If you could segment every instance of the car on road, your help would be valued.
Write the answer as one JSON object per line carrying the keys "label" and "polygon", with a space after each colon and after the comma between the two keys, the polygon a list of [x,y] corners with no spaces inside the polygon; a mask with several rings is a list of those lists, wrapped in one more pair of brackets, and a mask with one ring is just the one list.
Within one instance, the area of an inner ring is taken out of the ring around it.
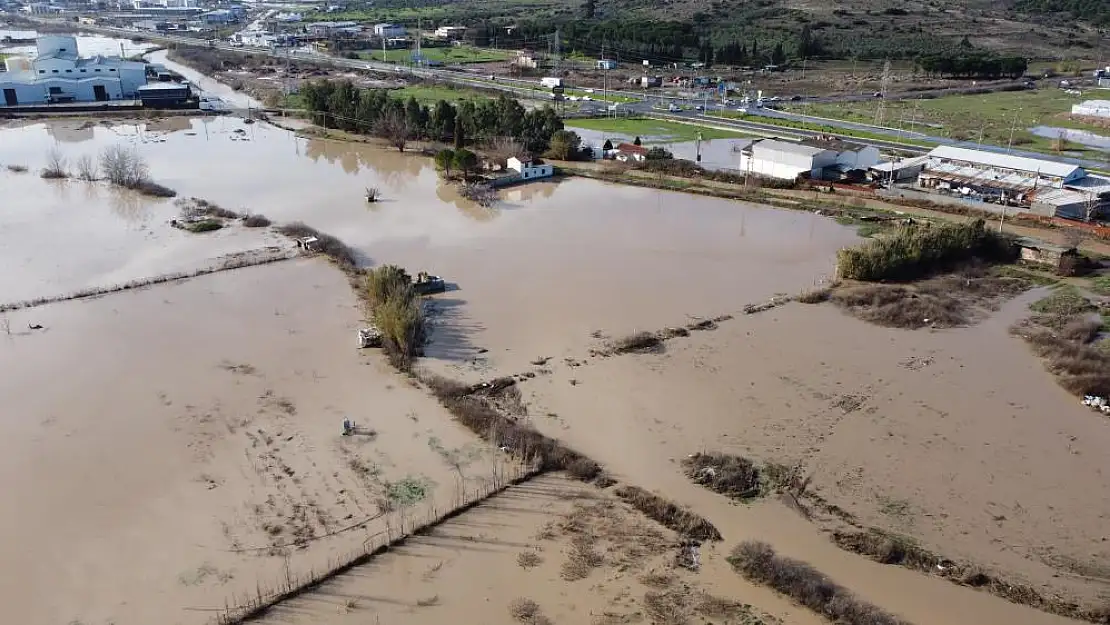
{"label": "car on road", "polygon": [[873,95],[873,97],[878,98],[882,98],[883,96],[882,92],[874,92]]}
{"label": "car on road", "polygon": [[704,106],[700,105],[695,106],[695,110],[700,111],[705,111]]}
{"label": "car on road", "polygon": [[793,101],[798,101],[802,100],[802,96],[798,95],[793,95],[795,96],[791,96],[790,100]]}
{"label": "car on road", "polygon": [[668,105],[668,111],[672,113],[680,112],[682,108],[673,103],[672,103]]}

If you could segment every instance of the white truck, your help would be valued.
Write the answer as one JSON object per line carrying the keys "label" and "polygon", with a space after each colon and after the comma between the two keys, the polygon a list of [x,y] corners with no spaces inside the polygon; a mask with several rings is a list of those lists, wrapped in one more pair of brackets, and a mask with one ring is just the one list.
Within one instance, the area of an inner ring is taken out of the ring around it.
{"label": "white truck", "polygon": [[543,77],[540,82],[541,86],[548,88],[552,88],[563,87],[563,79],[558,77]]}

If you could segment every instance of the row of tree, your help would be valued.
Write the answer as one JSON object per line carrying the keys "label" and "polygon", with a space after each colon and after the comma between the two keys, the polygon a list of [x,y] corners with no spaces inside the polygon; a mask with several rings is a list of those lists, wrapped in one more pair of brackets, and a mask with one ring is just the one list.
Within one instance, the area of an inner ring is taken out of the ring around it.
{"label": "row of tree", "polygon": [[925,72],[946,77],[991,79],[1006,77],[1014,79],[1019,78],[1025,73],[1028,67],[1028,61],[1025,57],[1009,56],[998,56],[983,52],[961,52],[944,52],[926,55],[917,59],[918,66]]}
{"label": "row of tree", "polygon": [[502,95],[498,98],[478,101],[465,100],[455,104],[441,99],[429,108],[411,97],[406,101],[390,96],[388,89],[359,89],[349,81],[318,81],[302,86],[300,93],[316,124],[348,131],[383,136],[402,151],[407,140],[422,139],[453,143],[457,149],[471,144],[487,142],[498,137],[507,137],[518,141],[528,153],[541,154],[549,148],[552,136],[563,127],[562,121],[551,107],[527,111],[515,100]]}

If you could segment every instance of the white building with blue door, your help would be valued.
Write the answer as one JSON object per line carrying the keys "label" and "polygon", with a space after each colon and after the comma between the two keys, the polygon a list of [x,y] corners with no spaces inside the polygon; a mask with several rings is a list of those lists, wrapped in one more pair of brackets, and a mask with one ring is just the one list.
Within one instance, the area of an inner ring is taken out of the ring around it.
{"label": "white building with blue door", "polygon": [[146,84],[146,64],[114,57],[96,56],[88,58],[79,58],[76,40],[73,36],[48,35],[36,38],[36,56],[30,60],[18,57],[5,58],[6,71],[0,74],[0,106],[38,105],[73,102],[89,102],[136,99],[139,87]]}

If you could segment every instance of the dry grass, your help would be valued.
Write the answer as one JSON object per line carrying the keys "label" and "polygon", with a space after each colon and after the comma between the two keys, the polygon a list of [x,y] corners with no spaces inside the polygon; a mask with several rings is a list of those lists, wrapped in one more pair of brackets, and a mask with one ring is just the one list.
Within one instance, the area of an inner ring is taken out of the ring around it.
{"label": "dry grass", "polygon": [[804,304],[816,304],[825,302],[830,299],[832,292],[832,287],[824,287],[807,290],[801,293],[794,300]]}
{"label": "dry grass", "polygon": [[522,623],[532,623],[535,618],[542,614],[539,604],[528,598],[517,598],[510,603],[508,608],[510,616],[515,620]]}
{"label": "dry grass", "polygon": [[736,499],[748,499],[757,497],[762,493],[760,472],[753,462],[743,457],[717,453],[698,453],[683,459],[682,464],[686,475],[693,481],[714,491]]}
{"label": "dry grass", "polygon": [[1060,386],[1077,396],[1090,395],[1110,396],[1110,353],[1095,344],[1103,329],[1102,321],[1092,316],[1095,306],[1073,286],[1059,287],[1053,293],[1030,306],[1037,314],[1011,327],[1011,333],[1023,338],[1035,354],[1044,359],[1048,370],[1055,375]]}
{"label": "dry grass", "polygon": [[543,561],[542,557],[535,551],[526,551],[518,554],[517,561],[518,566],[525,569],[530,569],[540,565]]}
{"label": "dry grass", "polygon": [[[571,475],[580,479],[590,479],[601,475],[600,466],[592,460],[565,446],[559,442],[504,414],[497,407],[498,399],[516,389],[513,378],[502,378],[486,383],[469,386],[432,374],[422,374],[421,379],[437,398],[460,423],[482,438],[500,447],[504,447],[526,462],[534,464],[539,471],[569,470]],[[576,467],[572,473],[570,467]]]}
{"label": "dry grass", "polygon": [[837,305],[860,319],[880,326],[913,329],[925,327],[946,328],[963,326],[974,322],[996,307],[999,302],[1023,292],[1033,285],[1029,280],[988,270],[981,266],[969,266],[957,273],[939,276],[908,285],[857,283],[843,283],[832,291],[831,300]]}
{"label": "dry grass", "polygon": [[1109,622],[1110,612],[1101,607],[1086,608],[1057,596],[1046,596],[1034,587],[1016,581],[1003,579],[986,569],[971,563],[951,561],[927,550],[907,538],[872,529],[860,532],[834,532],[833,538],[837,545],[843,549],[864,555],[880,563],[903,566],[926,574],[938,576],[957,584],[981,589],[1008,601],[1065,617],[1103,624]]}
{"label": "dry grass", "polygon": [[568,581],[575,581],[587,578],[592,570],[604,565],[604,558],[593,548],[597,538],[588,534],[574,535],[571,541],[571,548],[567,559],[561,567],[561,576]]}
{"label": "dry grass", "polygon": [[626,485],[618,488],[614,493],[621,499],[660,524],[684,536],[698,540],[721,540],[722,536],[717,528],[707,519],[643,489],[635,486]]}
{"label": "dry grass", "polygon": [[664,589],[674,584],[677,580],[676,576],[672,573],[668,572],[650,572],[640,576],[639,581],[644,585],[656,589]]}
{"label": "dry grass", "polygon": [[246,227],[252,228],[263,227],[267,227],[271,225],[272,221],[263,215],[257,214],[245,216],[242,220],[242,224]]}
{"label": "dry grass", "polygon": [[646,353],[655,351],[662,346],[663,342],[662,338],[655,333],[647,332],[637,332],[637,333],[623,337],[612,342],[610,349],[611,354],[638,353]]}
{"label": "dry grass", "polygon": [[906,622],[855,596],[849,591],[806,563],[777,555],[769,545],[754,541],[747,541],[735,547],[728,560],[735,570],[750,581],[767,586],[789,597],[796,602],[836,623],[847,625],[904,625]]}
{"label": "dry grass", "polygon": [[357,265],[357,260],[354,250],[335,237],[318,231],[302,222],[294,222],[276,227],[279,233],[294,239],[305,237],[317,237],[320,252],[334,260],[341,268],[352,269]]}

